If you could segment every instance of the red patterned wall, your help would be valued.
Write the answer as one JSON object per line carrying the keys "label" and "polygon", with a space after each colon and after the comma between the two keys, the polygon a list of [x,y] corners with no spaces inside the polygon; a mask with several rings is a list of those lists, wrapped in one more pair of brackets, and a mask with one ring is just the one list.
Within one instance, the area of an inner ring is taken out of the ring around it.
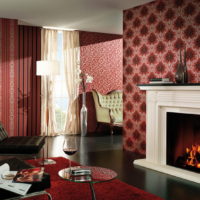
{"label": "red patterned wall", "polygon": [[122,42],[122,36],[120,35],[108,34],[102,33],[88,32],[80,31],[80,62],[82,71],[83,71],[93,76],[94,79],[92,84],[88,84],[87,91],[87,97],[88,119],[88,132],[95,132],[97,124],[96,122],[95,109],[92,95],[90,92],[93,88],[103,94],[105,94],[113,90],[122,90],[122,75],[123,71],[122,62],[123,58],[122,53],[123,53]]}
{"label": "red patterned wall", "polygon": [[180,48],[182,49],[186,48],[187,52],[187,63],[189,75],[189,82],[200,82],[200,0],[159,0],[151,3],[124,11],[124,22],[123,45],[124,54],[123,65],[123,72],[124,76],[123,80],[124,100],[124,133],[123,144],[125,149],[131,151],[138,153],[145,154],[146,140],[146,113],[145,92],[141,92],[137,86],[138,83],[148,83],[150,78],[159,77],[169,77],[173,82],[178,60],[178,55]]}
{"label": "red patterned wall", "polygon": [[85,72],[93,76],[94,80],[93,83],[88,86],[87,91],[94,89],[100,92],[105,94],[113,90],[122,90],[122,75],[123,71],[122,64],[122,35],[107,34],[103,33],[85,32],[81,31],[80,34],[80,44],[81,48],[80,51],[80,55],[81,69]]}
{"label": "red patterned wall", "polygon": [[17,20],[5,19],[0,18],[0,120],[10,136],[18,135],[17,130],[17,125],[18,120],[17,111],[17,99],[18,87],[17,78],[18,74],[17,67],[18,67],[17,62],[17,57],[18,37],[17,24]]}

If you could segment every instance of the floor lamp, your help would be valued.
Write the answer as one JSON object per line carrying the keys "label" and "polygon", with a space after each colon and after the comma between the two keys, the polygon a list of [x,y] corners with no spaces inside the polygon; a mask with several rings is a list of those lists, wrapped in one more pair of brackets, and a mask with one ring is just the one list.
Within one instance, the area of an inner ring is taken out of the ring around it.
{"label": "floor lamp", "polygon": [[[36,62],[36,75],[38,76],[42,76],[46,77],[46,87],[47,91],[46,102],[47,102],[46,109],[46,124],[47,130],[46,128],[47,134],[47,153],[46,157],[42,162],[41,164],[46,165],[51,164],[55,164],[55,161],[51,159],[48,159],[48,145],[49,147],[48,141],[49,131],[48,133],[49,117],[49,102],[48,104],[49,98],[49,90],[48,92],[49,77],[55,75],[59,75],[60,71],[59,61],[53,61],[41,60]],[[42,93],[41,95],[43,95]]]}

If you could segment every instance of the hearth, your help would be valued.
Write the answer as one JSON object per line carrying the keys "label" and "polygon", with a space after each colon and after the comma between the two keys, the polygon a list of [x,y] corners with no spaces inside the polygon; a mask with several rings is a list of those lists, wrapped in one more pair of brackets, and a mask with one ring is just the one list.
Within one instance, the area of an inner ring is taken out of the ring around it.
{"label": "hearth", "polygon": [[146,159],[135,160],[134,164],[155,170],[175,176],[198,183],[200,183],[199,163],[195,164],[197,160],[199,162],[200,129],[200,83],[198,84],[181,84],[155,85],[144,84],[138,86],[142,90],[146,90],[146,105],[147,109],[146,118],[147,129],[146,136]]}
{"label": "hearth", "polygon": [[200,119],[200,115],[191,114],[187,114],[168,112],[167,115],[167,164],[173,166],[178,167],[200,173]]}

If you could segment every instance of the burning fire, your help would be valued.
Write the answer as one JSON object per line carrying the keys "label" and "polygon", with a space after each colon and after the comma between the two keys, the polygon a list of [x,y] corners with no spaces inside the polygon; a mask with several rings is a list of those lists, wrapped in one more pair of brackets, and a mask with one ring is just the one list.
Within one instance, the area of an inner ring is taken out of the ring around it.
{"label": "burning fire", "polygon": [[186,165],[198,168],[200,168],[200,145],[192,145],[192,146],[191,150],[190,148],[186,148],[186,153],[188,156],[186,161]]}

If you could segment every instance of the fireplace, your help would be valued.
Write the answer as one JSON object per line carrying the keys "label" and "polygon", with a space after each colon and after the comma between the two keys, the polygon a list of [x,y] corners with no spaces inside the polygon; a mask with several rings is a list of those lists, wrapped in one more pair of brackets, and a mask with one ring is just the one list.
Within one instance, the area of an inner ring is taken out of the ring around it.
{"label": "fireplace", "polygon": [[145,84],[138,87],[142,90],[146,90],[146,105],[147,109],[146,118],[147,129],[146,136],[146,158],[135,160],[133,164],[137,165],[155,170],[175,176],[198,183],[200,183],[200,174],[198,170],[194,169],[194,166],[186,166],[184,163],[184,158],[191,154],[195,154],[194,151],[200,151],[195,145],[200,145],[200,84],[193,84],[181,85],[183,84],[155,85]]}
{"label": "fireplace", "polygon": [[200,173],[200,115],[178,113],[168,112],[167,115],[167,165],[169,165],[182,168],[188,170],[194,171]]}

